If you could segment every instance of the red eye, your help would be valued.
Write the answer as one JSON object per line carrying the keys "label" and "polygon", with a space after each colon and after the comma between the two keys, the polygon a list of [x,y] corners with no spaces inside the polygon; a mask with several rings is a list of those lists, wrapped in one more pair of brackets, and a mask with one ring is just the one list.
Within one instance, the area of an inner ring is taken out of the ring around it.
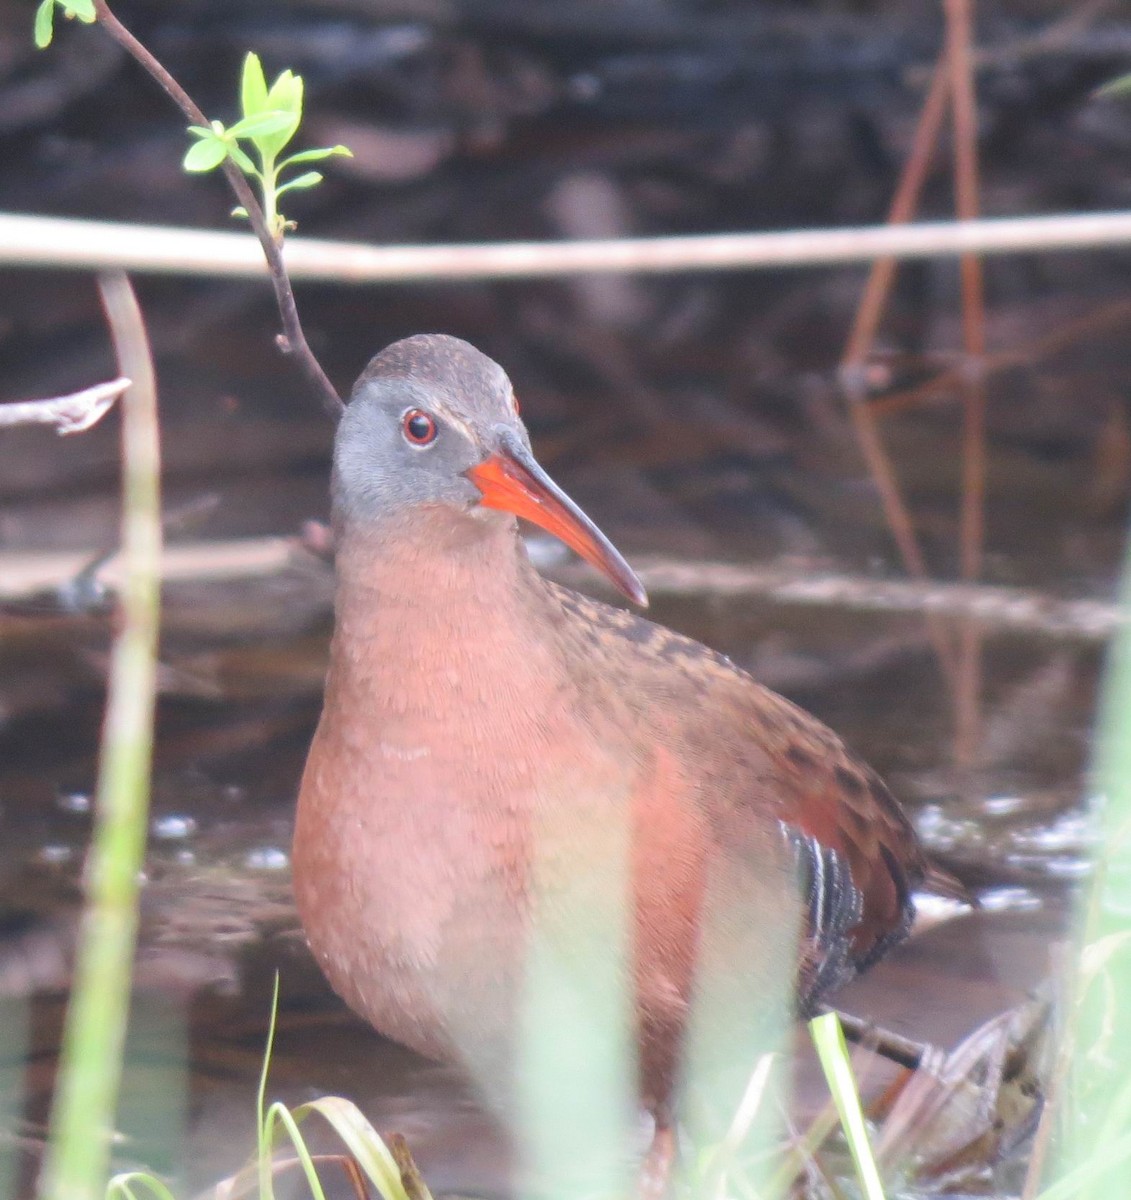
{"label": "red eye", "polygon": [[437,426],[435,420],[430,414],[418,409],[413,409],[406,412],[402,419],[402,426],[404,434],[408,441],[417,446],[425,446],[433,442],[437,434]]}

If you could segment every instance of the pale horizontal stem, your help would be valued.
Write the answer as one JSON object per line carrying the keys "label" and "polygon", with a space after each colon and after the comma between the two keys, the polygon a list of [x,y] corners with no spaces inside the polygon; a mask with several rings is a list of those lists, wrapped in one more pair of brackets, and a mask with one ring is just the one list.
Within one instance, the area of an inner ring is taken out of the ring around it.
{"label": "pale horizontal stem", "polygon": [[[228,580],[273,574],[287,566],[294,556],[295,541],[282,537],[259,538],[177,544],[165,547],[161,562],[162,582]],[[87,569],[95,555],[82,551],[59,551],[55,552],[0,552],[0,598],[13,600],[65,585]],[[98,581],[108,588],[118,588],[123,580],[120,562],[115,555],[100,564],[95,574]]]}
{"label": "pale horizontal stem", "polygon": [[757,565],[633,558],[631,563],[651,594],[759,599],[786,606],[810,606],[859,611],[913,614],[929,613],[970,620],[990,632],[1013,632],[1092,642],[1103,642],[1129,623],[1129,612],[1118,604],[1091,600],[1068,600],[1032,590],[932,580],[878,579],[807,569],[793,563]]}
{"label": "pale horizontal stem", "polygon": [[[856,611],[914,615],[927,612],[973,620],[989,632],[1027,634],[1081,642],[1104,642],[1128,622],[1128,613],[1116,603],[1088,600],[1067,600],[1035,591],[988,585],[876,579],[811,569],[793,563],[743,564],[633,556],[633,566],[654,598],[669,596],[705,596],[762,601],[787,606],[811,606]],[[311,561],[292,538],[270,537],[180,544],[165,548],[161,574],[165,583],[250,578],[275,574],[297,559]],[[0,598],[14,600],[71,582],[89,563],[91,556],[80,552],[0,553]],[[588,568],[572,567],[554,573],[581,585],[600,583]],[[108,587],[117,587],[122,577],[117,563],[112,559],[98,569],[97,578]]]}
{"label": "pale horizontal stem", "polygon": [[62,436],[87,430],[99,421],[109,410],[115,401],[130,385],[130,380],[123,376],[114,380],[98,384],[74,393],[54,398],[0,404],[0,427],[35,424],[53,425]]}
{"label": "pale horizontal stem", "polygon": [[[525,278],[600,273],[667,273],[687,271],[760,269],[863,263],[882,257],[908,258],[1057,251],[1131,244],[1131,211],[846,228],[579,241],[527,242],[411,246],[382,246],[292,237],[286,242],[285,259],[293,279],[356,283],[443,279]],[[120,268],[131,271],[253,278],[268,273],[257,241],[248,234],[0,213],[0,265],[92,269]]]}

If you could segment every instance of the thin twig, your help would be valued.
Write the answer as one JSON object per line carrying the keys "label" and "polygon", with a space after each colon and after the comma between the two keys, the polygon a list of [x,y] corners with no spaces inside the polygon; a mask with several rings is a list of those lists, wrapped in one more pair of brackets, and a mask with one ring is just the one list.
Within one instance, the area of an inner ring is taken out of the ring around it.
{"label": "thin twig", "polygon": [[[176,544],[166,547],[161,564],[163,582],[249,579],[274,574],[284,569],[295,555],[295,541],[282,537],[261,538]],[[0,599],[14,600],[28,597],[44,590],[71,589],[78,575],[89,576],[92,560],[88,550],[24,553],[0,552]],[[98,554],[96,575],[98,586],[112,590],[120,586],[124,577],[116,549],[111,555]]]}
{"label": "thin twig", "polygon": [[[912,142],[911,152],[903,169],[887,215],[888,225],[903,225],[910,221],[917,209],[938,139],[946,109],[950,83],[944,53],[935,64],[928,93],[921,110]],[[851,332],[842,357],[841,372],[862,369],[872,351],[877,331],[894,281],[897,259],[891,255],[875,260],[858,305]]]}
{"label": "thin twig", "polygon": [[[1115,324],[1125,322],[1131,314],[1131,299],[1103,302],[1082,315],[1031,341],[1013,345],[1010,349],[986,355],[983,376],[987,381],[993,375],[1017,367],[1032,367]],[[917,407],[923,403],[952,397],[960,383],[962,366],[945,370],[912,387],[889,393],[870,402],[871,411],[878,416],[895,415]]]}
{"label": "thin twig", "polygon": [[929,1044],[915,1041],[838,1009],[833,1009],[837,1014],[847,1039],[898,1065],[911,1070],[917,1070],[926,1058],[937,1051]]}
{"label": "thin twig", "polygon": [[[991,67],[1014,69],[1027,60],[1052,55],[1062,55],[1076,38],[1081,38],[1106,10],[1114,6],[1117,0],[1077,0],[1067,15],[1058,18],[1034,33],[1008,39],[996,45],[973,51],[971,56],[975,71],[982,72]],[[910,67],[906,73],[907,81],[912,84],[919,82],[926,73],[923,67]]]}
{"label": "thin twig", "polygon": [[[230,159],[225,159],[222,168],[229,183],[246,212],[267,261],[284,332],[277,342],[285,353],[293,354],[329,416],[337,418],[343,410],[343,403],[306,341],[282,252],[281,239],[277,240],[269,229],[261,206],[242,172]],[[105,0],[93,0],[99,23],[154,79],[179,108],[191,124],[209,126],[208,119],[191,98],[157,59],[112,13]]]}
{"label": "thin twig", "polygon": [[[1035,1200],[1044,1178],[1056,1130],[1065,1120],[1064,1106],[1077,1045],[1078,1030],[1075,1022],[1069,1019],[1078,1002],[1081,982],[1074,971],[1067,971],[1063,962],[1053,976],[1060,980],[1060,991],[1054,1011],[1060,1021],[1059,1034],[1052,1066],[1045,1084],[1042,1109],[1033,1138],[1020,1200]],[[1103,871],[1101,867],[1091,882],[1092,896],[1099,896]]]}
{"label": "thin twig", "polygon": [[94,1200],[103,1193],[116,1113],[136,935],[138,879],[144,854],[152,754],[161,546],[159,503],[159,448],[154,373],[142,317],[126,276],[102,276],[99,282],[121,372],[135,381],[123,398],[122,447],[122,530],[124,573],[121,601],[121,628],[113,648],[105,718],[102,733],[94,835],[87,868],[87,900],[63,1042],[59,1079],[51,1115],[51,1133],[38,1195],[49,1200]]}
{"label": "thin twig", "polygon": [[[839,376],[858,443],[878,493],[885,518],[909,575],[918,580],[927,579],[927,568],[893,464],[881,439],[875,413],[867,402],[866,366],[895,276],[897,260],[890,256],[875,261],[861,298],[840,367]],[[949,88],[949,78],[944,54],[937,62],[928,95],[924,103],[908,158],[889,211],[888,224],[894,226],[907,224],[917,208],[945,112]],[[943,674],[953,693],[957,687],[954,650],[946,625],[933,616],[927,616],[927,628]]]}
{"label": "thin twig", "polygon": [[400,1179],[408,1200],[432,1200],[431,1194],[413,1158],[407,1141],[401,1133],[390,1133],[387,1141],[388,1147],[400,1174]]}
{"label": "thin twig", "polygon": [[[980,572],[984,537],[983,510],[985,479],[985,392],[982,372],[985,358],[985,325],[984,282],[980,258],[967,252],[960,257],[964,359],[963,376],[965,407],[963,438],[963,502],[961,526],[961,568],[963,578],[972,582]],[[957,217],[961,220],[977,219],[979,206],[979,177],[977,155],[977,120],[971,59],[971,0],[945,0],[948,23],[948,40],[954,125],[954,163]]]}
{"label": "thin twig", "polygon": [[130,385],[131,381],[123,376],[114,380],[91,386],[78,392],[54,398],[10,403],[0,406],[0,427],[34,424],[54,425],[60,435],[70,435],[88,430],[108,412],[116,400]]}
{"label": "thin twig", "polygon": [[739,1154],[747,1140],[770,1084],[771,1073],[779,1055],[774,1051],[768,1051],[758,1056],[733,1117],[721,1140],[712,1148],[701,1170],[701,1177],[696,1192],[703,1197],[727,1196],[727,1177],[736,1163]]}
{"label": "thin twig", "polygon": [[[980,257],[967,252],[960,257],[962,330],[964,355],[962,377],[963,412],[960,541],[960,567],[963,580],[972,583],[980,574],[984,542],[984,504],[986,469],[985,424],[986,397],[984,281]],[[977,153],[977,119],[971,55],[972,31],[971,0],[943,0],[947,22],[947,55],[950,67],[954,136],[954,165],[957,214],[960,220],[976,220],[979,208],[979,179]],[[963,622],[960,628],[958,685],[955,700],[955,760],[960,769],[969,768],[974,761],[980,722],[981,650],[979,629],[971,622]]]}

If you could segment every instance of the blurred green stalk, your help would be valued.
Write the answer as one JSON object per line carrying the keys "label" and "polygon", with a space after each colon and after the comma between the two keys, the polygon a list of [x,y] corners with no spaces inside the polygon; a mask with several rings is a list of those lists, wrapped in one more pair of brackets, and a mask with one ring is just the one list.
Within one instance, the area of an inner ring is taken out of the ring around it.
{"label": "blurred green stalk", "polygon": [[103,1195],[107,1177],[122,1065],[136,931],[139,878],[145,850],[152,751],[161,545],[159,486],[159,445],[154,371],[140,310],[126,275],[117,272],[98,280],[121,372],[134,381],[122,399],[122,451],[123,473],[122,536],[123,581],[103,729],[93,842],[87,864],[87,897],[39,1196],[53,1200],[92,1200]]}
{"label": "blurred green stalk", "polygon": [[[1125,625],[1113,644],[1107,669],[1098,727],[1096,778],[1102,802],[1095,878],[1080,911],[1075,974],[1070,983],[1066,1041],[1036,1146],[1024,1197],[1040,1196],[1040,1200],[1069,1200],[1126,1194],[1131,1148],[1131,840],[1131,633]],[[1131,614],[1131,552],[1129,548],[1122,584],[1121,607]],[[1048,1146],[1054,1147],[1055,1170],[1044,1191],[1037,1190]]]}
{"label": "blurred green stalk", "polygon": [[[1126,1184],[1131,1141],[1131,998],[1131,637],[1125,627],[1115,640],[1109,662],[1101,711],[1097,760],[1098,783],[1104,803],[1097,871],[1083,926],[1083,943],[1080,960],[1072,1087],[1074,1105],[1066,1143],[1065,1167],[1094,1175],[1098,1166],[1104,1169],[1087,1183],[1082,1175],[1079,1196],[1094,1195],[1094,1186],[1105,1178],[1109,1184]],[[1131,612],[1131,554],[1125,563],[1120,606]]]}

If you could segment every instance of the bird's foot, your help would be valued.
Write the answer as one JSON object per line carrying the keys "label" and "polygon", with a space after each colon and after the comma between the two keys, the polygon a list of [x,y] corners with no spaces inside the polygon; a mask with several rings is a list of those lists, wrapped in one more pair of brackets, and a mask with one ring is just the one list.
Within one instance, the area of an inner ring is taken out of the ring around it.
{"label": "bird's foot", "polygon": [[677,1148],[674,1126],[657,1124],[651,1144],[641,1165],[637,1189],[637,1200],[669,1200]]}

